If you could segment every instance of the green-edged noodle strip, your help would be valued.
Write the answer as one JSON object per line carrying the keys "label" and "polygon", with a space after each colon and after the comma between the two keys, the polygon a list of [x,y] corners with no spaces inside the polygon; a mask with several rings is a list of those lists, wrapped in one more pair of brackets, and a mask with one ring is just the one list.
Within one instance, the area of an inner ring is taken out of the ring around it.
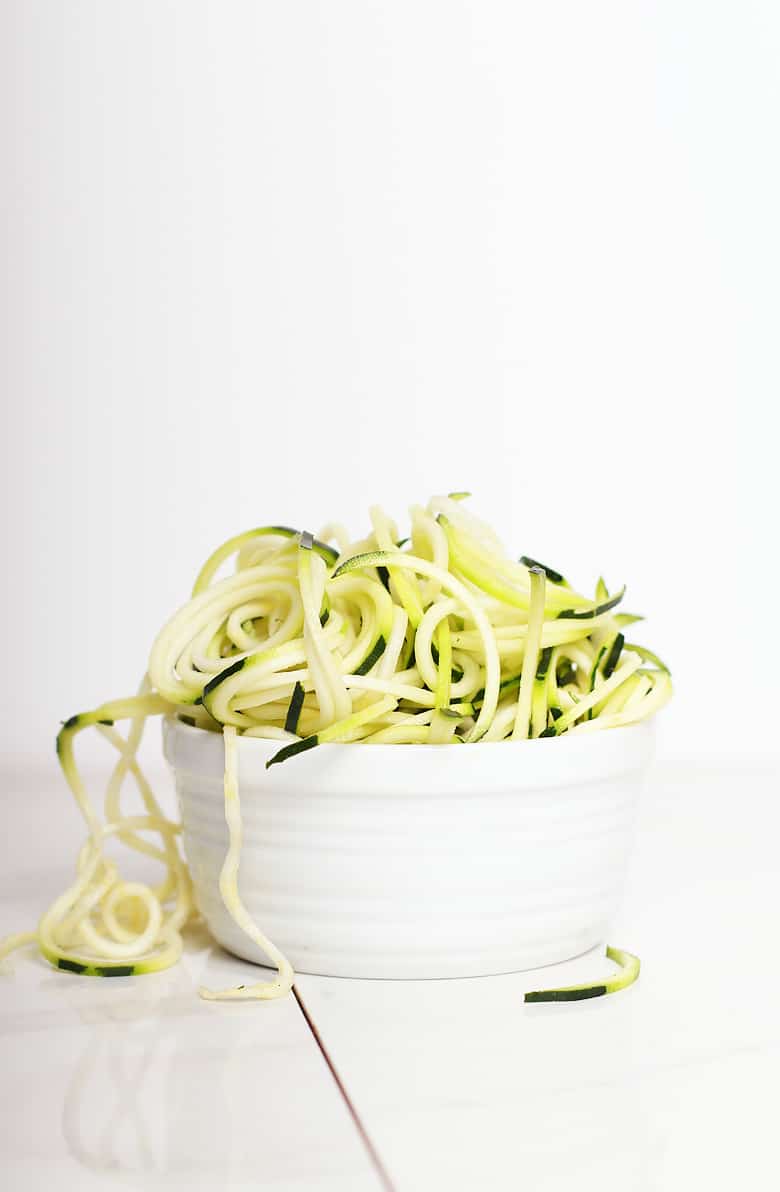
{"label": "green-edged noodle strip", "polygon": [[305,696],[305,691],[303,685],[296,680],[293,690],[284,725],[285,731],[295,734],[297,733],[299,719]]}
{"label": "green-edged noodle strip", "polygon": [[79,975],[103,977],[118,977],[131,976],[144,971],[143,965],[124,965],[120,964],[114,965],[93,965],[70,960],[65,957],[60,957],[56,960],[55,967],[62,971],[67,971]]}
{"label": "green-edged noodle strip", "polygon": [[576,676],[576,667],[569,658],[564,656],[560,660],[557,666],[556,675],[557,683],[559,687],[564,686],[574,681]]}
{"label": "green-edged noodle strip", "polygon": [[284,761],[295,755],[325,743],[337,741],[341,737],[346,736],[354,730],[378,718],[386,712],[393,710],[398,703],[394,697],[383,697],[367,707],[316,733],[285,746],[272,756],[266,763],[266,768]]}
{"label": "green-edged noodle strip", "polygon": [[546,679],[554,647],[548,646],[541,651],[535,677],[538,680],[542,681]]}
{"label": "green-edged noodle strip", "polygon": [[540,568],[544,573],[547,580],[552,583],[560,585],[566,585],[566,581],[561,573],[534,559],[528,556],[522,555],[519,561],[530,570],[533,568]]}
{"label": "green-edged noodle strip", "polygon": [[609,611],[618,605],[623,599],[625,592],[624,586],[617,594],[604,602],[596,605],[589,609],[565,609],[557,613],[557,619],[587,620],[594,618]]}
{"label": "green-edged noodle strip", "polygon": [[380,634],[369,653],[365,658],[360,665],[355,668],[354,673],[358,675],[366,675],[372,668],[384,652],[386,645],[386,641],[383,635]]}
{"label": "green-edged noodle strip", "polygon": [[320,744],[320,740],[316,733],[300,740],[285,746],[274,754],[266,763],[266,768],[284,761],[291,757],[314,748]]}
{"label": "green-edged noodle strip", "polygon": [[250,661],[250,657],[243,657],[221,670],[210,680],[204,686],[200,702],[207,703],[207,698],[215,692],[227,679],[243,670],[246,664]]}
{"label": "green-edged noodle strip", "polygon": [[603,665],[602,670],[603,677],[607,679],[611,676],[619,660],[625,642],[624,635],[619,632],[616,636],[610,648]]}
{"label": "green-edged noodle strip", "polygon": [[597,984],[590,985],[582,984],[544,990],[531,991],[525,994],[524,999],[526,1003],[577,1001],[607,995],[623,989],[634,983],[638,978],[640,970],[640,961],[638,957],[626,951],[608,946],[606,950],[606,956],[620,966],[620,972],[615,976]]}
{"label": "green-edged noodle strip", "polygon": [[388,569],[380,565],[377,569],[377,573],[381,582],[387,591],[390,592],[390,577]]}
{"label": "green-edged noodle strip", "polygon": [[[589,693],[595,690],[597,678],[601,661],[606,652],[606,646],[601,646],[592,667],[589,679]],[[588,720],[592,719],[593,713],[593,706],[588,711]]]}
{"label": "green-edged noodle strip", "polygon": [[[279,537],[291,540],[299,537],[300,532],[293,528],[285,526],[266,526],[246,531],[227,540],[210,555],[199,572],[193,587],[192,595],[195,596],[207,589],[221,564],[252,541],[266,536]],[[338,552],[328,545],[312,538],[311,546],[331,567],[337,562]]]}
{"label": "green-edged noodle strip", "polygon": [[[457,683],[463,678],[463,671],[453,665],[451,671],[451,676],[452,682]],[[431,652],[434,663],[438,666],[439,664],[439,652],[435,642],[431,642]]]}
{"label": "green-edged noodle strip", "polygon": [[533,685],[531,712],[531,737],[539,737],[547,727],[548,711],[548,689],[547,678],[554,647],[547,646],[540,653]]}
{"label": "green-edged noodle strip", "polygon": [[[544,570],[535,564],[529,570],[531,588],[529,601],[528,630],[526,640],[512,737],[516,739],[533,735],[532,710],[534,684],[536,673],[544,619],[546,578]],[[544,724],[537,724],[538,731],[542,731]]]}
{"label": "green-edged noodle strip", "polygon": [[625,662],[595,691],[590,691],[576,702],[574,706],[566,710],[554,725],[556,735],[561,733],[583,716],[586,712],[608,696],[623,682],[641,666],[641,660],[638,656]]}

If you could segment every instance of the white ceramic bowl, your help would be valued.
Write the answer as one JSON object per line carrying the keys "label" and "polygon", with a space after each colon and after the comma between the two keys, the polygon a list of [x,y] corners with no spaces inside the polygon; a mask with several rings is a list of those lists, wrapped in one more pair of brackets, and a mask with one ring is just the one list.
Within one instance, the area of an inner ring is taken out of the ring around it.
{"label": "white ceramic bowl", "polygon": [[[604,941],[621,893],[641,781],[653,751],[653,726],[643,725],[552,739],[449,746],[324,745],[267,771],[264,764],[280,744],[256,739],[238,739],[239,780],[244,830],[239,886],[248,911],[301,972],[354,977],[427,978],[483,975],[538,967],[573,957]],[[217,887],[228,840],[223,807],[223,738],[169,719],[165,723],[165,754],[174,771],[183,825],[184,844],[199,907],[216,939],[228,950],[251,961],[268,962],[228,917]]]}

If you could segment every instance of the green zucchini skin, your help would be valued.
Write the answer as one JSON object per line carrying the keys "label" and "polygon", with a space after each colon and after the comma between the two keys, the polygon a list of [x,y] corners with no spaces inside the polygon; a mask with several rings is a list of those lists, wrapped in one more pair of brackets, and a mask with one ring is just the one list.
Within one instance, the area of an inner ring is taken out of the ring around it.
{"label": "green zucchini skin", "polygon": [[310,736],[289,744],[278,751],[266,762],[266,769],[273,765],[286,761],[291,757],[314,748],[319,745],[319,738],[316,733]]}
{"label": "green zucchini skin", "polygon": [[81,727],[82,719],[82,714],[75,714],[63,722],[60,730],[56,737],[55,746],[58,759],[62,759],[63,746],[67,737]]}
{"label": "green zucchini skin", "polygon": [[313,541],[313,549],[315,553],[319,554],[330,567],[335,566],[339,556],[339,552],[326,544],[315,538]]}
{"label": "green zucchini skin", "polygon": [[544,648],[541,652],[535,676],[536,681],[543,681],[547,675],[553,651],[553,647],[549,646]]}
{"label": "green zucchini skin", "polygon": [[573,681],[576,676],[576,671],[574,666],[569,658],[563,657],[560,660],[556,669],[556,682],[559,687],[565,686]]}
{"label": "green zucchini skin", "polygon": [[300,532],[290,527],[274,526],[269,528],[270,532],[275,532],[287,537],[300,537],[300,545],[305,549],[312,550],[323,558],[330,567],[334,566],[338,558],[338,551],[317,539],[308,531]]}
{"label": "green zucchini skin", "polygon": [[285,731],[295,734],[297,734],[299,719],[304,700],[305,693],[303,685],[296,680],[285,720]]}
{"label": "green zucchini skin", "polygon": [[[268,535],[275,535],[290,539],[301,537],[301,532],[295,528],[282,525],[273,525],[258,528],[238,537],[242,540],[254,537],[260,537]],[[322,557],[329,566],[334,566],[338,558],[338,551],[309,534],[310,543],[309,547]],[[237,539],[230,540],[240,546]]]}
{"label": "green zucchini skin", "polygon": [[581,610],[567,609],[560,611],[557,615],[557,619],[585,620],[592,619],[610,610],[618,605],[623,599],[625,592],[625,586],[614,596],[590,609]]}
{"label": "green zucchini skin", "polygon": [[641,964],[638,957],[624,950],[608,945],[606,949],[606,957],[619,966],[619,972],[614,976],[598,984],[590,985],[580,984],[553,989],[530,991],[523,996],[526,1003],[576,1001],[613,994],[630,986],[639,978]]}
{"label": "green zucchini skin", "polygon": [[[600,649],[590,675],[589,689],[590,693],[594,691],[599,668],[602,659],[606,652],[606,646],[602,646]],[[587,719],[590,720],[593,718],[593,708],[590,708],[587,713]]]}
{"label": "green zucchini skin", "polygon": [[540,569],[545,575],[546,579],[553,583],[561,585],[565,585],[566,581],[563,575],[557,571],[538,561],[528,556],[522,555],[519,561],[529,569]]}
{"label": "green zucchini skin", "polygon": [[625,643],[625,639],[623,633],[618,633],[604,662],[602,672],[605,679],[609,678],[615,669],[623,649]]}
{"label": "green zucchini skin", "polygon": [[[521,679],[520,673],[501,680],[499,688],[499,695],[503,696],[519,688]],[[475,707],[480,707],[484,699],[484,688],[481,688],[470,698]]]}
{"label": "green zucchini skin", "polygon": [[607,995],[607,986],[603,984],[573,989],[557,989],[527,992],[523,998],[526,1003],[558,1002],[577,1001]]}
{"label": "green zucchini skin", "polygon": [[60,970],[70,972],[79,975],[97,976],[106,978],[132,976],[136,971],[136,965],[91,965],[69,960],[60,956],[57,961],[56,967]]}
{"label": "green zucchini skin", "polygon": [[402,669],[407,669],[414,664],[415,653],[416,631],[410,623],[407,629],[407,638],[402,653],[403,662]]}
{"label": "green zucchini skin", "polygon": [[57,962],[58,969],[71,972],[78,974],[83,974],[86,970],[88,966],[80,963],[68,960],[64,958],[59,958]]}
{"label": "green zucchini skin", "polygon": [[390,583],[389,570],[385,567],[381,565],[377,567],[377,573],[381,582],[387,591],[390,592]]}
{"label": "green zucchini skin", "polygon": [[[456,666],[453,666],[451,673],[451,679],[453,683],[459,682],[463,677],[463,671]],[[431,655],[434,663],[438,668],[439,662],[439,652],[435,642],[431,642]]]}
{"label": "green zucchini skin", "polygon": [[356,669],[354,673],[358,675],[363,675],[367,674],[383,653],[386,647],[386,642],[384,636],[380,634],[370,652]]}
{"label": "green zucchini skin", "polygon": [[241,658],[217,674],[204,686],[201,698],[201,702],[215,690],[219,687],[221,683],[231,676],[239,672],[247,662],[248,658]]}

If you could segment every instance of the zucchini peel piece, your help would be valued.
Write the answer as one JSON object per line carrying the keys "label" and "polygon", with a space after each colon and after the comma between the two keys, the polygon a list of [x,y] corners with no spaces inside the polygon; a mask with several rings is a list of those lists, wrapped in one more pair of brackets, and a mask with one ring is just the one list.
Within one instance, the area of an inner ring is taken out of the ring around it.
{"label": "zucchini peel piece", "polygon": [[318,732],[288,744],[274,754],[266,763],[266,769],[275,764],[281,763],[291,757],[316,747],[321,744],[333,742],[359,728],[395,708],[397,701],[394,697],[386,697],[376,701],[367,707]]}
{"label": "zucchini peel piece", "polygon": [[626,988],[637,981],[640,971],[640,961],[638,956],[618,948],[606,946],[606,956],[619,966],[619,972],[612,977],[596,984],[581,984],[526,992],[524,998],[525,1003],[559,1002],[585,1000],[614,993]]}

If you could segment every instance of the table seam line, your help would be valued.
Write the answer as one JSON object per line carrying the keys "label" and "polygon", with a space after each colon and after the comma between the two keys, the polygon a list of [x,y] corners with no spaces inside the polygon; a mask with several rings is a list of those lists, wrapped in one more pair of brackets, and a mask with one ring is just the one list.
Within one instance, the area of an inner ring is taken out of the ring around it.
{"label": "table seam line", "polygon": [[318,1048],[350,1116],[357,1132],[383,1187],[386,1192],[398,1192],[373,1141],[352,1100],[318,1029],[296,985],[292,985],[292,992],[307,1026]]}

